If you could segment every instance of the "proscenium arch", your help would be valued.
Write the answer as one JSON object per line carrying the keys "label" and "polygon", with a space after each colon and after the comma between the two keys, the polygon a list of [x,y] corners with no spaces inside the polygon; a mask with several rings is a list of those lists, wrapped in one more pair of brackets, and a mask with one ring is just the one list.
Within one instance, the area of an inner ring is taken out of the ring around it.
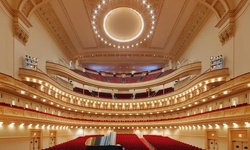
{"label": "proscenium arch", "polygon": [[[227,0],[194,0],[204,5],[210,9],[215,15],[218,19],[219,21],[223,16],[225,14],[230,10],[229,4],[228,4]],[[29,17],[39,8],[45,4],[50,2],[54,0],[41,0],[36,2],[33,0],[21,0],[21,1],[18,6],[18,10],[24,14],[27,18],[31,18]],[[225,13],[223,13],[223,14],[219,12],[218,8],[215,7],[215,3],[223,7],[221,8],[224,8]]]}

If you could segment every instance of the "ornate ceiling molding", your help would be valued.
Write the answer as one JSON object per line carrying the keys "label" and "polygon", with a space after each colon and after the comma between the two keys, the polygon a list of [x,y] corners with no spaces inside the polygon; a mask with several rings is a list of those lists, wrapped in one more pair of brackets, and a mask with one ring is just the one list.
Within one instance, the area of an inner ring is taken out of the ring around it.
{"label": "ornate ceiling molding", "polygon": [[232,37],[234,37],[236,28],[235,25],[235,18],[240,12],[243,9],[247,2],[247,0],[241,0],[240,2],[235,9],[231,10],[228,11],[220,20],[217,24],[216,27],[219,28],[219,38],[221,43],[224,44]]}
{"label": "ornate ceiling molding", "polygon": [[28,42],[29,36],[28,28],[32,27],[32,25],[26,17],[18,10],[16,10],[13,8],[12,7],[7,0],[1,0],[2,3],[5,8],[8,12],[13,18],[13,33],[14,37],[18,39],[19,41],[25,45]]}
{"label": "ornate ceiling molding", "polygon": [[233,23],[229,23],[224,29],[220,31],[219,36],[220,42],[223,44],[225,44],[230,38],[234,36],[235,30],[235,25]]}
{"label": "ornate ceiling molding", "polygon": [[73,56],[77,55],[77,52],[73,44],[63,26],[57,16],[51,5],[48,3],[46,4],[41,6],[37,11],[37,13],[39,17],[48,29],[48,30],[55,38],[63,48],[65,53],[66,53],[69,58],[73,59]]}
{"label": "ornate ceiling molding", "polygon": [[106,52],[89,53],[80,54],[75,56],[74,55],[74,60],[83,60],[91,58],[97,58],[114,57],[120,57],[118,58],[123,57],[144,57],[165,59],[166,61],[172,58],[167,55],[163,53],[147,52],[149,53],[145,52],[115,52],[117,53],[112,52],[108,52],[104,51]]}
{"label": "ornate ceiling molding", "polygon": [[22,0],[19,5],[18,9],[22,14],[28,18],[32,15],[34,11],[35,11],[44,4],[45,4],[49,2],[53,0]]}
{"label": "ornate ceiling molding", "polygon": [[226,13],[230,9],[228,3],[227,4],[226,0],[196,0],[199,2],[210,9],[215,15],[218,19],[222,18]]}
{"label": "ornate ceiling molding", "polygon": [[204,24],[211,15],[212,14],[210,9],[204,5],[198,3],[196,7],[181,33],[170,53],[170,56],[178,60],[178,59],[192,41],[192,40],[200,30],[203,26]]}
{"label": "ornate ceiling molding", "polygon": [[[195,0],[199,2],[196,9],[189,20],[186,26],[183,30],[171,52],[169,57],[178,59],[185,49],[191,42],[202,26],[211,14],[211,10],[219,20],[218,24],[216,26],[220,29],[219,35],[219,39],[223,45],[230,37],[234,36],[235,27],[234,26],[234,17],[246,4],[247,0],[241,0],[237,7],[233,10],[230,10],[229,6],[226,0]],[[12,8],[7,0],[1,0],[2,3],[7,10],[15,18],[13,22],[13,32],[16,38],[20,40],[24,44],[27,42],[29,37],[28,28],[32,26],[28,19],[34,12],[38,12],[40,17],[46,25],[50,32],[57,40],[63,48],[66,54],[71,58],[76,57],[77,53],[71,41],[52,8],[49,3],[53,0],[21,0],[18,5],[18,8]],[[162,1],[147,0],[155,10],[156,22],[158,17]],[[100,0],[87,0],[90,19],[93,10],[97,5]],[[98,41],[99,48],[110,47],[106,44],[100,40],[96,40]],[[146,42],[142,42],[141,47],[147,47],[150,42],[150,38]],[[127,5],[126,0],[122,3],[123,7]],[[116,1],[117,5],[114,4],[113,6],[121,6],[119,2]],[[21,22],[25,24],[25,26],[21,26]],[[83,57],[82,55],[77,57]]]}
{"label": "ornate ceiling molding", "polygon": [[25,45],[28,41],[29,37],[29,32],[19,23],[17,18],[16,18],[13,23],[13,29],[14,37],[16,37],[19,41]]}

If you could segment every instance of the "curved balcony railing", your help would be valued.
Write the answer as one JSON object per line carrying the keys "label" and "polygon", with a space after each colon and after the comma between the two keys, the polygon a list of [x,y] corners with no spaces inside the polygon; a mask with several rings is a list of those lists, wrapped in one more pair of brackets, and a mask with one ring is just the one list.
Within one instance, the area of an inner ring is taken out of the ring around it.
{"label": "curved balcony railing", "polygon": [[159,85],[163,85],[167,83],[171,82],[182,77],[187,76],[192,74],[196,74],[200,73],[202,66],[201,67],[201,62],[197,62],[183,66],[169,74],[163,77],[148,81],[136,83],[112,83],[95,80],[88,78],[78,74],[66,67],[52,62],[46,62],[46,68],[48,73],[50,74],[54,74],[66,77],[71,80],[75,81],[84,85],[94,86],[94,87],[110,89],[126,90],[133,89],[141,89],[155,86]]}
{"label": "curved balcony railing", "polygon": [[[188,105],[190,103],[198,102],[202,103],[202,99],[206,99],[206,103],[215,101],[217,99],[225,98],[224,91],[229,91],[229,95],[228,93],[227,96],[241,92],[249,90],[250,77],[250,73],[247,73],[227,81],[220,85],[191,98],[189,100],[168,106],[161,107],[148,109],[134,110],[102,110],[95,108],[87,108],[83,106],[77,106],[73,104],[61,101],[49,95],[14,78],[0,73],[0,89],[6,92],[16,95],[22,95],[24,98],[41,103],[41,99],[47,99],[47,105],[57,108],[56,104],[60,104],[60,106],[67,106],[67,108],[71,108],[70,112],[75,113],[74,110],[79,110],[78,113],[82,110],[87,111],[91,111],[91,115],[96,112],[100,114],[104,112],[107,116],[109,113],[114,116],[118,113],[123,113],[129,115],[133,115],[145,113],[150,114],[150,113],[157,114],[159,111],[163,116],[163,111],[167,111],[168,114],[172,113],[168,110],[172,109],[179,113],[186,110],[182,109],[178,112],[176,108],[181,108]],[[159,119],[154,120],[153,118],[147,121],[143,120],[143,121],[131,119],[124,121],[117,120],[101,121],[96,118],[90,119],[84,119],[64,117],[56,116],[38,112],[34,110],[22,109],[14,107],[5,107],[1,108],[1,119],[13,117],[18,118],[23,118],[22,116],[28,120],[44,122],[43,118],[52,123],[58,123],[65,122],[72,125],[78,125],[107,126],[115,123],[115,125],[120,126],[142,126],[146,125],[150,126],[173,125],[182,125],[186,123],[208,122],[218,120],[218,118],[221,120],[227,120],[233,118],[238,119],[236,118],[243,119],[250,116],[249,109],[250,111],[249,105],[240,105],[244,107],[226,107],[226,108],[189,116],[182,116],[175,118],[163,119]],[[217,78],[222,78],[222,76],[218,76],[218,74],[223,75],[223,71],[225,75],[228,69],[222,69],[220,70],[215,70],[204,74],[192,81],[189,89],[198,84],[200,79],[204,82],[209,82],[209,84],[215,83],[214,77]],[[38,83],[40,79],[35,79],[36,83]],[[37,97],[35,100],[32,96],[37,95]],[[50,102],[55,103],[51,106]],[[199,104],[193,107],[199,107]]]}
{"label": "curved balcony railing", "polygon": [[7,121],[11,120],[13,122],[19,122],[32,123],[36,122],[38,124],[51,124],[72,126],[72,125],[80,127],[80,126],[89,127],[118,127],[116,126],[123,127],[129,126],[144,127],[157,127],[164,126],[162,127],[171,126],[183,126],[195,124],[208,124],[212,122],[218,121],[223,123],[232,121],[233,120],[234,122],[246,120],[247,121],[250,115],[250,105],[243,105],[236,107],[231,107],[227,108],[199,114],[183,117],[173,118],[158,120],[146,120],[142,121],[138,120],[124,121],[116,120],[118,121],[114,121],[106,120],[108,121],[94,120],[82,119],[59,116],[43,113],[33,110],[26,109],[15,107],[6,106],[0,105],[1,115],[1,121]]}
{"label": "curved balcony railing", "polygon": [[[214,89],[207,91],[201,89],[199,94],[195,94],[194,91],[198,88],[203,88],[204,85],[209,84],[209,82],[219,82],[225,81],[228,76],[228,69],[224,69],[216,70],[202,74],[191,82],[191,83],[179,90],[164,95],[136,100],[114,100],[105,99],[94,97],[88,96],[81,94],[76,93],[68,89],[61,86],[55,81],[45,74],[31,70],[24,69],[20,69],[20,78],[21,76],[25,82],[28,77],[30,82],[35,79],[37,85],[40,80],[42,85],[49,90],[53,90],[53,93],[60,93],[61,97],[68,99],[66,101],[51,95],[43,91],[34,88],[22,83],[22,82],[12,78],[8,79],[13,81],[6,83],[11,85],[20,90],[25,87],[26,91],[32,94],[29,95],[37,95],[55,103],[55,104],[76,110],[81,110],[93,112],[97,111],[98,113],[104,111],[114,111],[118,113],[128,113],[140,111],[145,111],[147,112],[163,110],[169,110],[181,107],[181,105],[187,105],[196,101],[200,101],[202,96],[209,97],[218,92],[210,92],[215,90]],[[78,103],[70,103],[69,98],[79,102],[81,99],[81,105],[78,105]],[[128,106],[132,105],[133,109],[126,108],[124,109],[120,108],[124,105]],[[107,107],[94,107],[94,104],[102,104]],[[172,102],[177,98],[181,99],[176,102]],[[193,96],[186,96],[190,94],[190,93],[194,93]],[[133,107],[140,104],[140,108]],[[183,101],[182,97],[187,97]],[[107,106],[108,105],[112,106],[109,109]],[[113,107],[118,104],[118,108]],[[147,104],[147,107],[142,106]],[[169,100],[171,103],[167,104]],[[85,104],[88,103],[88,106]],[[205,82],[209,80],[207,83]]]}

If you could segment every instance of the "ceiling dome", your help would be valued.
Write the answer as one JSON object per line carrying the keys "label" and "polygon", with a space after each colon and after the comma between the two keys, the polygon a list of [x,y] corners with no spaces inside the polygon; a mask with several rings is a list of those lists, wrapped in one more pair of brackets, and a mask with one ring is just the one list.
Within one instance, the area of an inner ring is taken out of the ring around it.
{"label": "ceiling dome", "polygon": [[119,42],[128,42],[132,41],[138,37],[139,36],[140,36],[144,28],[144,22],[142,16],[135,10],[131,8],[125,7],[119,7],[108,12],[104,19],[103,26],[106,34],[112,39]]}

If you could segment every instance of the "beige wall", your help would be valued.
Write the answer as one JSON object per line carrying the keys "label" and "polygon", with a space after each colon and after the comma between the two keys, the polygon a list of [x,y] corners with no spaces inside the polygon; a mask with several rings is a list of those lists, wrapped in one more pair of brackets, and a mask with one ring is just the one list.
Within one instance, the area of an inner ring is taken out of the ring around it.
{"label": "beige wall", "polygon": [[30,19],[31,22],[33,26],[29,31],[30,33],[30,38],[27,44],[26,49],[26,51],[20,56],[25,56],[23,55],[28,54],[32,56],[37,57],[39,61],[38,64],[38,68],[42,70],[43,71],[45,71],[45,62],[48,60],[57,61],[58,63],[59,59],[64,59],[68,61],[69,61],[63,51],[59,46],[54,39],[41,23],[35,15],[33,15]]}
{"label": "beige wall", "polygon": [[225,46],[227,46],[230,41],[226,45],[222,46],[219,39],[218,35],[219,29],[215,27],[215,26],[218,21],[219,20],[215,17],[217,16],[212,16],[201,30],[199,34],[195,37],[193,41],[189,46],[180,59],[180,60],[185,59],[187,59],[191,61],[194,60],[200,60],[202,63],[202,72],[206,71],[210,66],[210,56],[217,56],[222,54],[225,58],[225,67],[229,67],[231,71],[231,63],[229,63],[232,57],[232,53],[230,48],[225,48]]}
{"label": "beige wall", "polygon": [[42,24],[39,20],[35,14],[31,16],[30,21],[33,27],[29,28],[29,39],[25,46],[20,41],[13,37],[12,26],[12,19],[0,4],[0,18],[1,22],[0,35],[0,53],[1,51],[0,60],[0,72],[13,76],[17,78],[18,76],[18,69],[23,66],[24,62],[23,59],[25,55],[29,55],[38,58],[38,68],[45,72],[45,62],[48,60],[57,61],[57,62],[61,59],[69,60],[63,52],[61,48],[47,30]]}
{"label": "beige wall", "polygon": [[[231,38],[227,43],[223,45],[220,43],[218,35],[219,29],[215,27],[218,21],[216,17],[214,16],[209,19],[205,26],[190,45],[180,59],[197,60],[202,60],[202,72],[206,71],[209,67],[210,63],[209,57],[212,56],[223,55],[225,59],[225,67],[230,68],[230,77],[235,77],[239,75],[250,71],[250,42],[249,38],[250,32],[250,6],[248,5],[245,10],[236,18],[236,28],[235,37]],[[16,77],[18,77],[18,69],[23,66],[23,57],[27,54],[39,58],[38,67],[43,71],[45,71],[45,61],[48,60],[58,61],[60,59],[64,59],[68,60],[56,42],[47,31],[35,15],[31,16],[30,21],[33,26],[29,30],[30,37],[26,46],[13,37],[12,26],[12,19],[3,9],[0,2],[0,21],[1,19],[0,28],[0,72]],[[181,141],[203,148],[205,148],[205,137],[206,129],[199,129],[190,128],[186,129],[168,129],[134,130],[132,131],[140,137],[146,134],[152,134],[168,136]],[[5,123],[0,126],[0,148],[6,150],[13,150],[18,148],[29,149],[29,138],[30,130],[36,128],[28,128],[27,125],[22,128],[17,125],[10,127]],[[110,132],[109,130],[87,129],[57,129],[58,137],[58,144],[82,135],[99,134],[103,134],[105,135]],[[218,140],[219,144],[219,149],[227,149],[228,145],[228,132],[226,128],[218,130],[219,136]],[[48,143],[49,129],[37,128],[42,130],[43,136],[43,148],[48,147]]]}
{"label": "beige wall", "polygon": [[235,36],[231,38],[224,44],[220,43],[219,36],[218,38],[219,33],[219,29],[214,26],[218,23],[218,19],[214,15],[210,18],[206,24],[201,30],[200,32],[189,46],[180,59],[181,60],[186,59],[191,60],[198,60],[202,61],[202,72],[206,71],[209,67],[210,63],[209,56],[217,56],[222,54],[224,58],[224,67],[230,68],[230,77],[235,77],[250,71],[250,65],[248,65],[250,62],[249,56],[250,54],[250,49],[249,51],[250,44],[249,39],[250,31],[249,26],[250,28],[250,8],[249,3],[246,8],[236,16],[236,21],[235,25],[236,27]]}
{"label": "beige wall", "polygon": [[[68,129],[64,128],[51,128],[53,127],[48,128],[46,124],[45,128],[41,126],[37,127],[34,125],[30,128],[27,124],[21,127],[18,123],[11,127],[6,123],[0,125],[0,134],[1,132],[0,141],[0,145],[1,149],[8,150],[16,150],[18,147],[24,149],[29,149],[30,132],[32,130],[42,130],[42,142],[43,148],[49,148],[49,130],[56,130],[57,134],[57,143],[59,144],[71,140],[80,136],[89,135],[93,135],[97,134],[108,135],[114,129],[97,129],[93,128],[91,129],[79,128],[75,128],[71,129],[70,126]],[[184,127],[178,128],[156,129],[135,129],[125,130],[129,134],[136,134],[140,139],[145,135],[160,135],[167,136],[180,141],[199,147],[205,149],[206,147],[206,130],[213,130],[217,131],[218,135],[217,142],[218,140],[218,149],[223,150],[228,149],[228,141],[229,143],[228,133],[229,129],[235,129],[243,127],[231,127],[231,128],[221,125],[218,127],[212,126],[214,127],[207,127],[209,126],[204,127],[200,124],[200,128],[196,126],[195,127],[191,126]],[[117,133],[123,133],[124,129],[119,129],[121,130],[116,129]]]}
{"label": "beige wall", "polygon": [[42,148],[48,148],[49,146],[49,134],[50,130],[56,130],[57,134],[57,144],[62,143],[83,135],[83,133],[82,129],[72,129],[68,128],[68,129],[61,127],[63,128],[54,128],[50,127],[48,128],[47,126],[43,127],[41,125],[37,128],[35,124],[30,127],[29,125],[20,126],[20,124],[16,124],[13,126],[11,126],[7,123],[3,123],[5,124],[0,124],[0,145],[1,149],[6,150],[15,150],[21,148],[19,149],[28,150],[29,148],[30,134],[31,130],[41,130],[42,134]]}
{"label": "beige wall", "polygon": [[13,75],[13,44],[12,27],[12,20],[7,15],[4,11],[0,2],[0,21],[1,19],[0,26],[0,72],[5,73],[9,75]]}
{"label": "beige wall", "polygon": [[237,76],[239,75],[250,71],[250,58],[249,60],[250,52],[250,18],[250,2],[247,6],[246,10],[238,17],[236,24],[236,28],[235,41],[234,40],[235,46],[235,52],[234,50],[235,56],[234,54],[235,60],[235,75]]}

